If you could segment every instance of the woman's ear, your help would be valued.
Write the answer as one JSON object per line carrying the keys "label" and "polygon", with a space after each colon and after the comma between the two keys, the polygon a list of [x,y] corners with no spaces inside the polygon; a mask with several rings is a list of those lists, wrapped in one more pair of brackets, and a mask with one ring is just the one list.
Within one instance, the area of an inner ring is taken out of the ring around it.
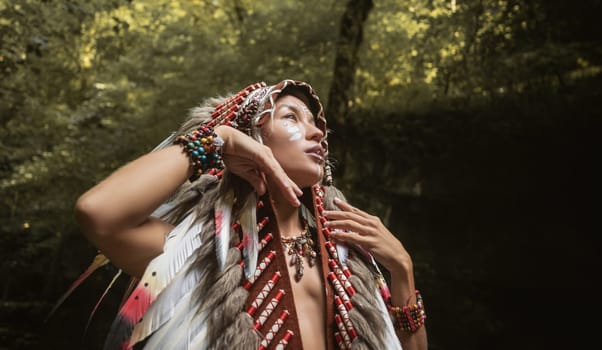
{"label": "woman's ear", "polygon": [[271,134],[271,125],[268,125],[272,123],[272,118],[267,115],[265,115],[261,117],[261,119],[257,122],[256,127],[260,128],[259,129],[259,133],[262,139],[269,139],[269,138]]}

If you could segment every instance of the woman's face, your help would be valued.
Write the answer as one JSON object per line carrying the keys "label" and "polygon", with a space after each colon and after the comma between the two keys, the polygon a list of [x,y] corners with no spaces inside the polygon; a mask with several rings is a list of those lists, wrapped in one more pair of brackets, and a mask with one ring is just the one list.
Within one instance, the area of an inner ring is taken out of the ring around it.
{"label": "woman's face", "polygon": [[293,95],[286,95],[278,98],[275,105],[273,121],[266,121],[262,127],[262,138],[265,145],[270,147],[275,157],[289,177],[299,186],[303,188],[316,184],[322,179],[325,160],[323,148],[321,142],[325,134],[316,126],[314,116],[303,100]]}

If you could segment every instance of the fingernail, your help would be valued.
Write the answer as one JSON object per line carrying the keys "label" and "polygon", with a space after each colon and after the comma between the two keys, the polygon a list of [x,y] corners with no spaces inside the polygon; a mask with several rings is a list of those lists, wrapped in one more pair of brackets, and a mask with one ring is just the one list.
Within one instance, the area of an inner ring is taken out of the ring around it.
{"label": "fingernail", "polygon": [[337,197],[336,197],[332,200],[335,202],[341,202],[341,200]]}

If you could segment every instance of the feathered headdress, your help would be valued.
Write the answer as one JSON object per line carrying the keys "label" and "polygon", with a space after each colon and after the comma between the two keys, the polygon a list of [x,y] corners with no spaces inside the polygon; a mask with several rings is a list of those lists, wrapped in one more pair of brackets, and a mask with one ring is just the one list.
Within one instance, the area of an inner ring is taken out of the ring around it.
{"label": "feathered headdress", "polygon": [[[268,119],[273,119],[275,103],[281,94],[291,90],[296,90],[306,95],[309,101],[309,107],[316,119],[316,126],[321,129],[323,133],[327,136],[326,122],[321,102],[313,88],[307,83],[294,80],[285,80],[269,87],[263,82],[253,84],[231,96],[215,108],[207,125],[213,127],[224,125],[233,127],[261,141],[256,130]],[[256,267],[258,238],[256,226],[255,208],[256,198],[252,193],[245,202],[240,221],[243,234],[245,265],[245,275],[249,278],[254,272]],[[215,207],[216,239],[217,260],[221,270],[223,269],[229,245],[232,208],[234,200],[232,195],[225,195],[216,202]],[[328,144],[325,137],[321,144],[325,150],[325,158],[328,154]],[[332,183],[331,173],[329,169],[324,172],[328,175],[325,180],[328,185]]]}
{"label": "feathered headdress", "polygon": [[[316,119],[316,126],[321,129],[325,136],[322,142],[326,160],[328,155],[327,130],[322,103],[315,91],[309,84],[301,81],[287,79],[270,86],[263,82],[254,83],[227,98],[215,107],[211,115],[211,120],[207,122],[207,126],[214,127],[225,125],[233,127],[262,142],[257,131],[265,120],[273,118],[275,103],[279,96],[291,90],[295,90],[307,96],[309,103],[309,107]],[[251,193],[247,199],[238,199],[243,201],[241,211],[240,224],[243,234],[243,252],[245,260],[245,276],[250,277],[254,272],[257,264],[258,246],[257,220],[255,215],[257,199],[255,194]],[[216,253],[218,265],[222,270],[225,264],[230,239],[230,229],[232,225],[232,209],[235,199],[232,193],[226,193],[215,202]],[[110,261],[100,252],[94,261],[83,274],[81,274],[67,292],[63,294],[48,316],[48,319],[71,293],[78,286],[94,271]],[[153,216],[161,217],[173,209],[174,203],[166,202],[154,212]],[[155,151],[171,145],[177,136],[174,132],[152,150]],[[333,184],[328,159],[325,166],[325,175],[324,182],[328,185]],[[190,245],[189,250],[196,245]],[[140,315],[145,311],[139,310]],[[119,277],[120,270],[115,278]],[[132,277],[133,283],[137,280]]]}
{"label": "feathered headdress", "polygon": [[[258,126],[262,125],[266,116],[273,118],[275,103],[278,98],[281,94],[291,90],[299,91],[308,97],[309,103],[309,107],[316,119],[316,126],[321,129],[324,135],[327,135],[326,121],[324,114],[323,107],[318,96],[313,88],[307,83],[301,81],[287,79],[269,87],[263,82],[256,83],[248,86],[236,94],[231,96],[217,106],[211,116],[212,120],[207,123],[208,126],[215,127],[221,125],[226,125],[231,126],[253,137]],[[326,153],[328,152],[328,144],[325,137],[322,143]],[[329,184],[332,182],[331,178],[324,180]]]}

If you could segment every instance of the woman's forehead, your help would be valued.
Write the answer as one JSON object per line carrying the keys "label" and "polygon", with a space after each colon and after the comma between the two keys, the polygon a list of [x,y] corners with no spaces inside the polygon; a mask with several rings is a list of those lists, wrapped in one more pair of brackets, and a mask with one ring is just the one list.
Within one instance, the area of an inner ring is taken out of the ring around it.
{"label": "woman's forehead", "polygon": [[256,114],[255,124],[259,125],[263,123],[263,117],[267,112],[273,118],[279,104],[282,99],[294,97],[300,100],[299,102],[306,106],[309,110],[315,122],[316,126],[322,130],[326,136],[327,132],[326,127],[326,122],[322,105],[316,93],[310,85],[305,82],[290,80],[284,80],[277,84],[259,89],[252,93],[251,100],[259,102],[259,110]]}
{"label": "woman's forehead", "polygon": [[286,95],[280,97],[276,102],[276,109],[283,108],[287,108],[292,109],[299,110],[313,114],[309,108],[309,104],[301,99],[295,96],[291,95]]}
{"label": "woman's forehead", "polygon": [[[297,101],[297,103],[302,103],[307,109],[312,109],[312,106],[310,98],[305,92],[298,89],[292,89],[290,88],[283,91],[279,96],[276,102],[278,105],[278,101],[285,100],[289,100],[289,101],[293,99]],[[312,114],[316,115],[318,111],[314,110]]]}

